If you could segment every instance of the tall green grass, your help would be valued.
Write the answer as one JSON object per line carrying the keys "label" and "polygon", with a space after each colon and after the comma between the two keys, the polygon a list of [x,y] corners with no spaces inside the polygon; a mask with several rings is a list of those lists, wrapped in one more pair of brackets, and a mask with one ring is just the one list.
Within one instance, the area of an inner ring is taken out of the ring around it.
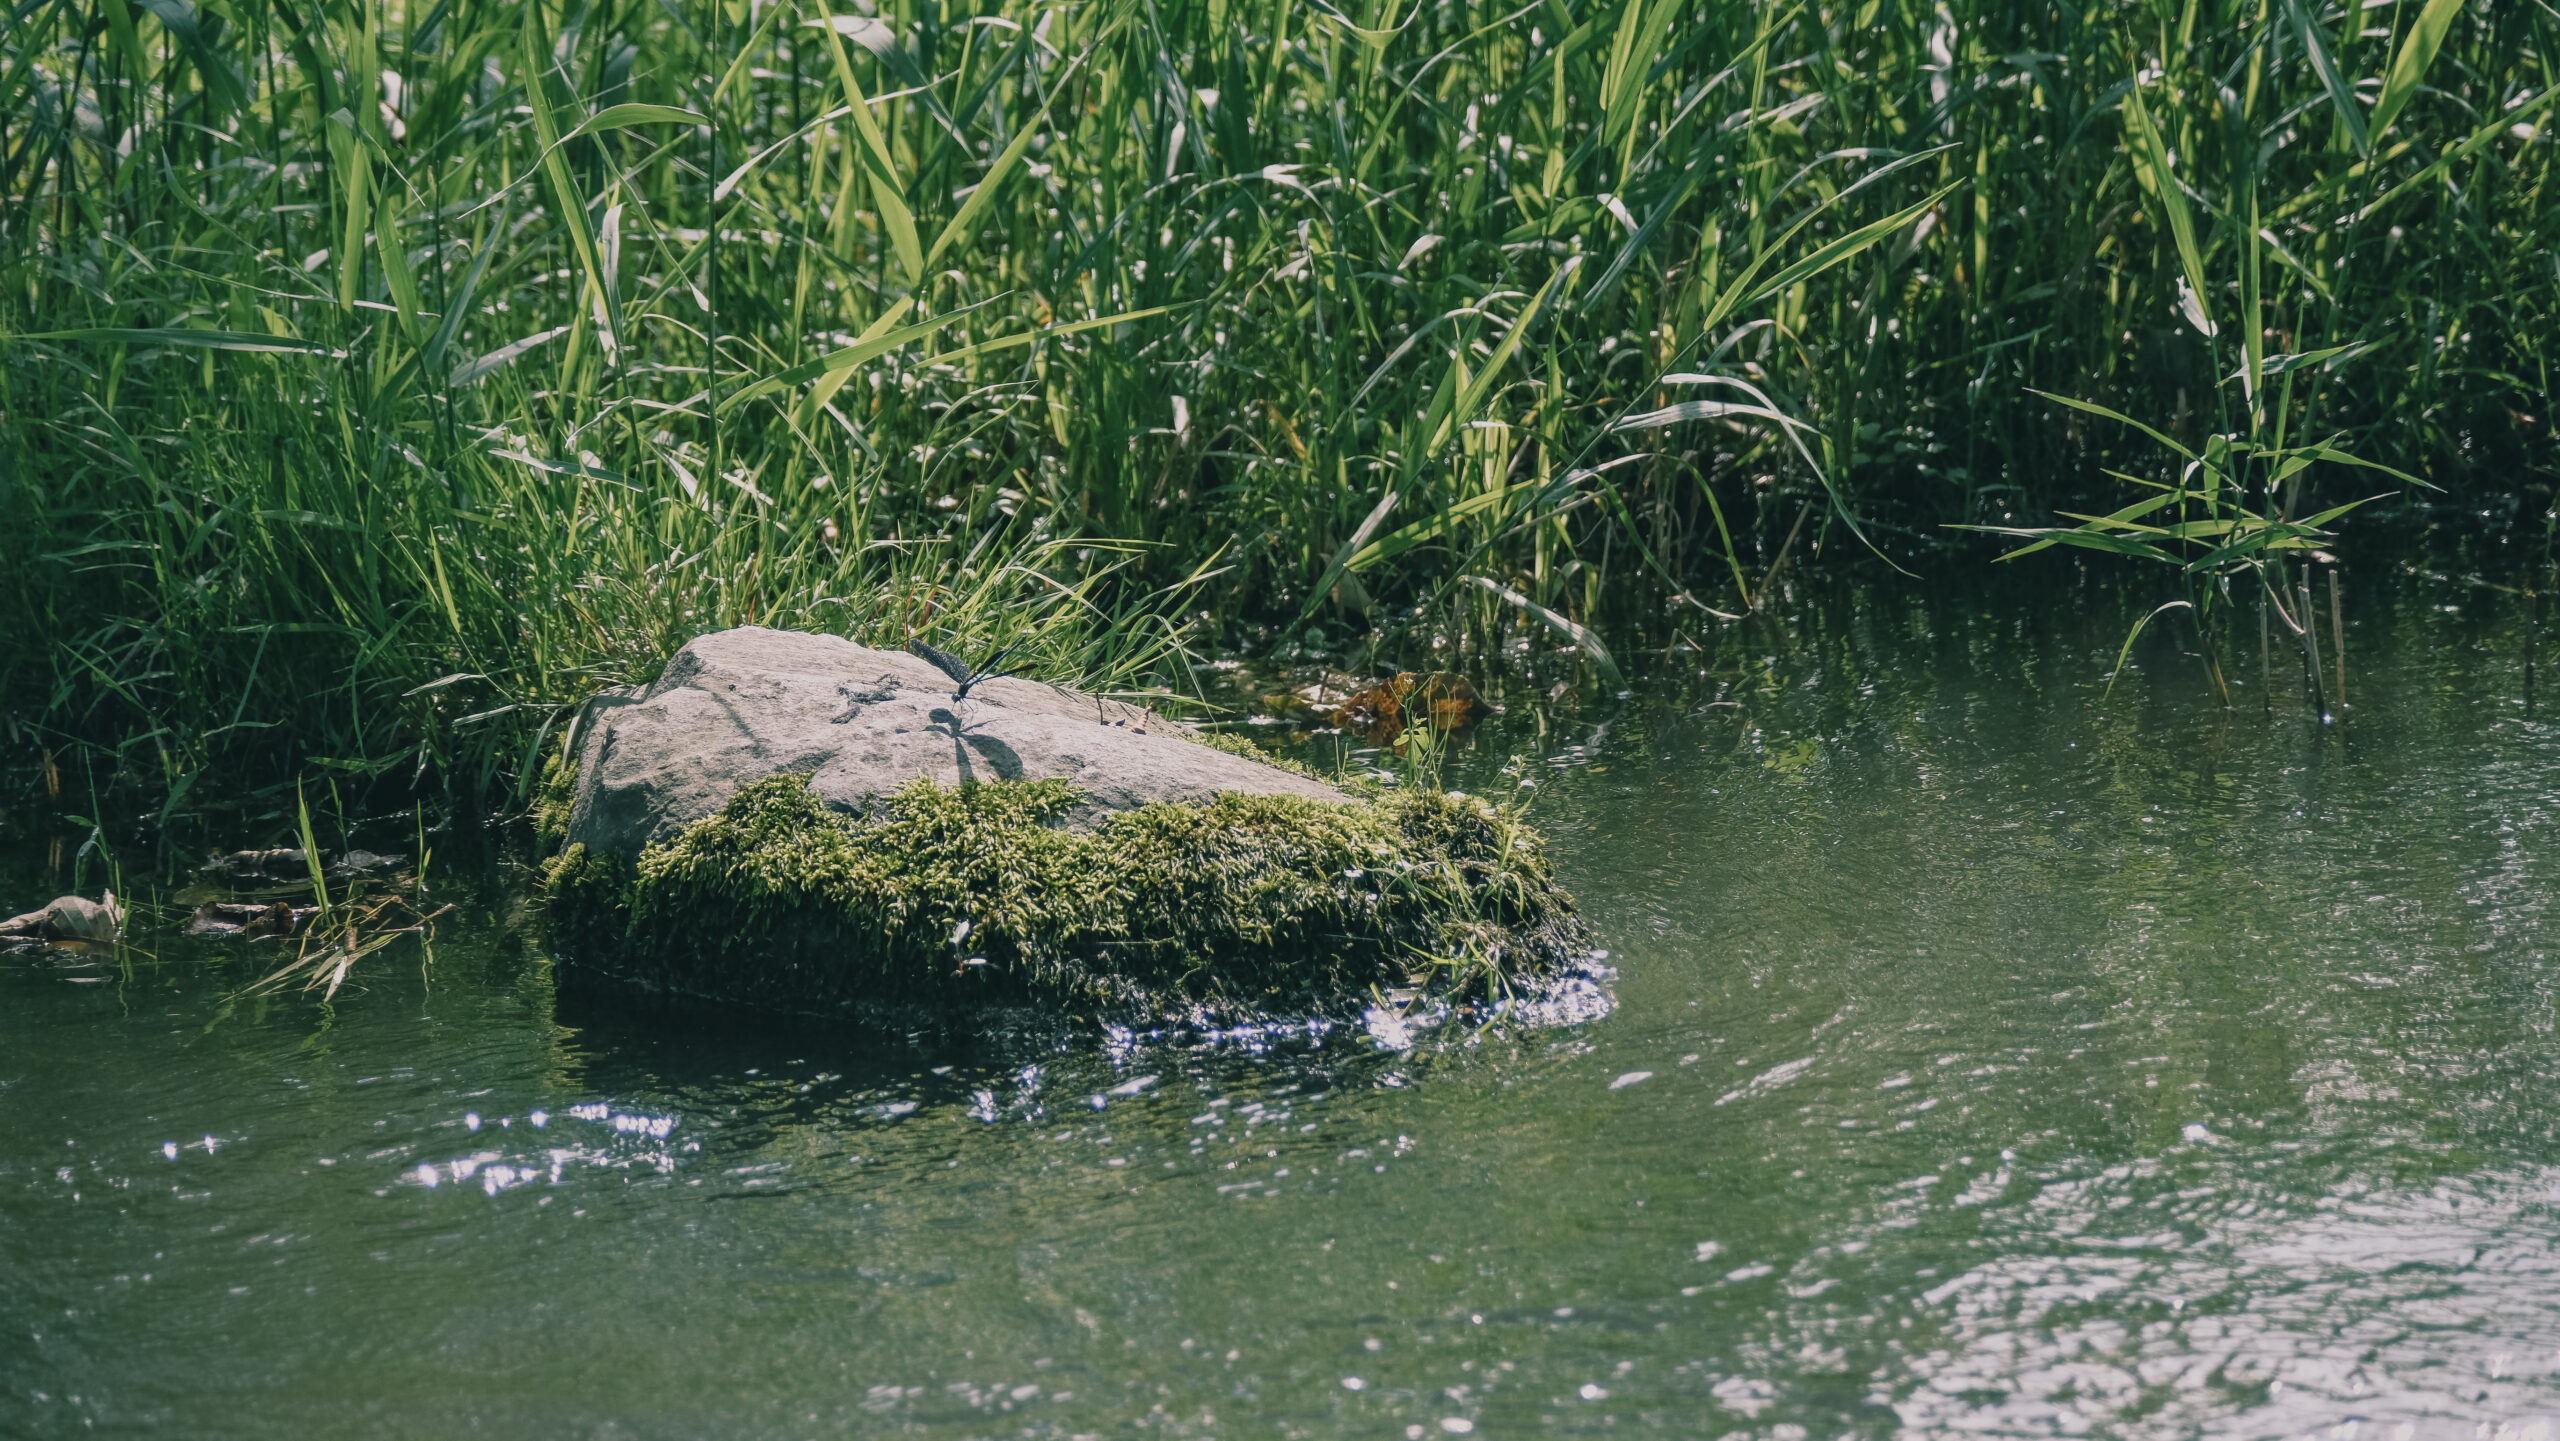
{"label": "tall green grass", "polygon": [[2023,528],[2122,474],[2178,492],[2181,524],[2222,522],[2229,493],[2285,526],[2352,497],[2334,454],[2388,463],[2472,499],[2550,484],[2548,332],[2560,299],[2560,198],[2549,195],[2555,13],[2538,4],[1724,3],[1707,0],[1239,0],[856,4],[23,0],[0,39],[0,610],[12,724],[107,746],[160,778],[329,764],[400,777],[514,777],[584,689],[645,672],[690,633],[753,619],[867,635],[1041,633],[1052,670],[1131,686],[1169,678],[1182,636],[1267,643],[1312,618],[1336,633],[1427,610],[1462,635],[1540,634],[1609,664],[1604,631],[1665,604],[1691,626],[1741,612],[1813,501],[1799,565],[1891,553],[1946,522]]}

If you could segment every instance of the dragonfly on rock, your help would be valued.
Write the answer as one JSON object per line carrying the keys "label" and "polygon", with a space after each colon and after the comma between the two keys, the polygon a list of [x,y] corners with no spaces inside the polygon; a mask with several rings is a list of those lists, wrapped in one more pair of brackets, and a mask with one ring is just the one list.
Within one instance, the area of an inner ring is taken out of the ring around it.
{"label": "dragonfly on rock", "polygon": [[1018,673],[1003,668],[1004,661],[1021,646],[1022,641],[1018,639],[1003,647],[976,668],[960,658],[920,641],[910,641],[909,651],[925,660],[952,680],[957,687],[952,698],[956,702],[965,700],[971,688],[985,681]]}

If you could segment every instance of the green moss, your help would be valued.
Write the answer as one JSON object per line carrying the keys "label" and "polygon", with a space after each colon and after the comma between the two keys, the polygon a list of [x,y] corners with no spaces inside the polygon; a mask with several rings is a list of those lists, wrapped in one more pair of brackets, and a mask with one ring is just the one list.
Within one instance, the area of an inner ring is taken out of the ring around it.
{"label": "green moss", "polygon": [[1252,760],[1308,778],[1331,784],[1336,783],[1336,778],[1320,774],[1312,767],[1266,750],[1244,734],[1233,732],[1198,731],[1186,733],[1186,738],[1205,747]]}
{"label": "green moss", "polygon": [[1192,1004],[1316,1008],[1421,976],[1492,987],[1563,962],[1582,939],[1570,898],[1553,884],[1535,834],[1482,801],[1419,792],[1345,803],[1231,793],[1199,805],[1152,805],[1108,817],[1088,832],[1058,825],[1080,794],[1064,781],[972,783],[948,790],[922,779],[850,816],[830,810],[799,776],[777,776],[746,787],[721,811],[626,863],[573,847],[548,867],[555,937],[566,960],[668,992],[818,1012],[1036,1002],[1081,1014],[1174,1011]]}
{"label": "green moss", "polygon": [[564,753],[556,751],[546,758],[540,782],[535,791],[531,814],[539,853],[547,855],[557,852],[565,842],[574,801],[577,764]]}

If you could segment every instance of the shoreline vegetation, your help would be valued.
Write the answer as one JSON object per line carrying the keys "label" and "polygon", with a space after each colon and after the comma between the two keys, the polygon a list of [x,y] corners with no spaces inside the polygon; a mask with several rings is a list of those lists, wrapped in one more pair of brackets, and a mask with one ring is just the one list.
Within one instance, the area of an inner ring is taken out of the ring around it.
{"label": "shoreline vegetation", "polygon": [[[1408,0],[881,4],[37,0],[0,37],[0,656],[13,744],[164,794],[304,775],[526,804],[570,708],[601,686],[644,680],[689,636],[747,622],[1016,655],[1039,677],[1137,695],[1189,689],[1190,654],[1285,651],[1306,633],[1447,637],[1488,665],[1518,639],[1579,654],[1587,682],[1618,688],[1609,639],[1672,625],[1716,643],[1782,569],[1987,560],[1997,549],[1943,526],[2039,531],[2057,510],[2118,512],[2126,481],[2171,495],[2182,545],[2211,537],[2229,484],[2274,567],[2323,541],[2300,526],[2397,481],[2357,473],[2345,457],[2396,467],[2474,511],[2507,507],[2549,548],[2551,323],[2560,303],[2553,10],[2444,0],[2122,5]],[[2137,515],[2076,546],[2162,551]]]}

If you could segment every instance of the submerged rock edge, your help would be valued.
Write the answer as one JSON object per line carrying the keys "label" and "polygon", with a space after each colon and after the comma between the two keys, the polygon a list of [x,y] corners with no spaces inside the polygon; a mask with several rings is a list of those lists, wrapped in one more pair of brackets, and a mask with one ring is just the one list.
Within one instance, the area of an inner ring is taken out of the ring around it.
{"label": "submerged rock edge", "polygon": [[1231,793],[1116,812],[1079,831],[1056,823],[1085,799],[1064,780],[970,782],[949,788],[921,778],[850,813],[833,808],[798,775],[752,781],[719,811],[630,859],[573,843],[544,867],[551,939],[562,970],[623,982],[648,992],[805,1014],[866,1017],[892,1024],[1028,1006],[1100,1021],[1218,1012],[1261,1015],[1356,1008],[1384,988],[1415,986],[1442,996],[1497,993],[1570,965],[1589,939],[1570,896],[1554,884],[1539,837],[1516,817],[1477,799],[1418,790],[1331,803],[1292,795]]}

